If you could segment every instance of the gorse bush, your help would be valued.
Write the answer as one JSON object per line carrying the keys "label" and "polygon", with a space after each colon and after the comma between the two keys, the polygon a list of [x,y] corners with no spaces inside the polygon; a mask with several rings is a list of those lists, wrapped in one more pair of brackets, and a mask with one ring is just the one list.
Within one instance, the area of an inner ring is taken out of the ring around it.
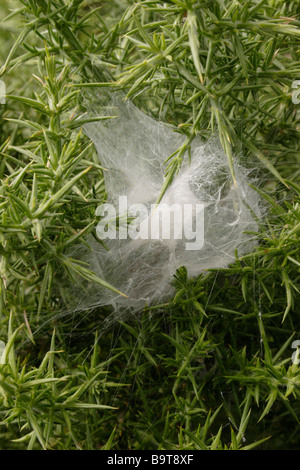
{"label": "gorse bush", "polygon": [[[299,338],[300,240],[300,210],[299,105],[292,97],[296,79],[300,79],[299,54],[299,1],[266,0],[224,1],[171,0],[167,1],[7,0],[0,3],[1,79],[6,85],[6,104],[0,104],[0,338],[6,345],[0,361],[0,449],[186,449],[190,450],[249,449],[299,449],[300,374],[295,346]],[[235,180],[233,160],[238,154],[256,179],[256,189],[265,203],[266,215],[261,222],[256,251],[239,258],[226,269],[211,270],[192,280],[183,266],[172,280],[176,290],[174,298],[162,305],[147,308],[135,317],[115,317],[107,328],[106,318],[112,318],[108,308],[72,313],[61,306],[71,304],[69,285],[83,280],[114,289],[71,253],[74,245],[89,247],[89,236],[95,236],[96,208],[107,199],[102,166],[91,142],[81,129],[86,123],[115,118],[109,115],[88,112],[95,97],[118,92],[147,114],[170,125],[185,137],[184,143],[166,164],[166,177],[160,198],[173,180],[196,135],[205,140],[216,134],[222,145]]]}

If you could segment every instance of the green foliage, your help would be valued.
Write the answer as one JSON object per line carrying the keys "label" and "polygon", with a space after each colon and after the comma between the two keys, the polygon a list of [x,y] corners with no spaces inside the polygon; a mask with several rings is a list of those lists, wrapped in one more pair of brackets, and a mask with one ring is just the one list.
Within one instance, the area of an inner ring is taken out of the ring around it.
{"label": "green foliage", "polygon": [[[30,366],[29,370],[25,360],[23,365],[15,354],[14,345],[17,335],[22,326],[13,332],[13,319],[12,314],[10,318],[7,344],[2,356],[0,368],[0,399],[2,414],[6,415],[1,425],[10,425],[17,424],[23,436],[13,442],[24,443],[29,450],[36,448],[38,443],[44,449],[73,447],[80,449],[92,447],[92,435],[87,443],[83,437],[90,432],[90,422],[102,422],[106,413],[102,410],[113,409],[112,407],[99,403],[99,398],[115,385],[107,381],[107,373],[104,369],[114,358],[104,363],[98,362],[98,347],[96,342],[90,363],[75,369],[70,359],[62,355],[63,351],[55,351],[55,333],[53,333],[49,351],[45,355],[39,367]],[[75,357],[75,364],[80,364],[80,357]],[[64,439],[67,431],[68,438]]]}
{"label": "green foliage", "polygon": [[[266,0],[224,1],[172,0],[164,1],[19,0],[0,3],[1,75],[7,87],[6,105],[0,105],[0,338],[6,345],[0,361],[0,449],[199,449],[203,450],[238,449],[297,449],[299,445],[299,366],[291,361],[293,341],[299,339],[300,235],[299,106],[291,102],[292,82],[299,77],[299,1]],[[259,183],[258,189],[268,209],[257,250],[222,270],[214,270],[191,280],[183,266],[174,277],[176,296],[166,304],[145,309],[137,318],[125,318],[104,329],[109,310],[64,315],[60,309],[60,297],[68,302],[65,292],[66,279],[106,284],[69,252],[77,244],[88,246],[87,237],[95,232],[95,210],[106,198],[102,168],[94,149],[82,130],[84,123],[113,117],[86,117],[85,96],[105,93],[105,88],[121,91],[147,113],[174,126],[187,137],[183,146],[166,161],[166,180],[161,196],[173,179],[196,134],[205,139],[217,132],[232,168],[233,154],[241,154]]]}

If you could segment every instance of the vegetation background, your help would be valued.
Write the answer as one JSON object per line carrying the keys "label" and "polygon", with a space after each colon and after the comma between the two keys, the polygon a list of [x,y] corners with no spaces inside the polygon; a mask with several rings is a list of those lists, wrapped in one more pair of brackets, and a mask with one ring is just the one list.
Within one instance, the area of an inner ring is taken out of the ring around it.
{"label": "vegetation background", "polygon": [[[231,449],[299,449],[300,374],[298,364],[291,361],[294,340],[299,340],[300,238],[300,202],[299,105],[292,100],[293,82],[300,78],[299,1],[267,0],[186,0],[148,1],[113,0],[108,2],[87,0],[2,0],[0,7],[0,75],[7,88],[6,104],[0,104],[0,338],[6,345],[0,363],[0,449],[157,449],[208,450]],[[133,318],[120,318],[104,331],[105,309],[66,315],[59,314],[61,296],[68,305],[64,287],[67,278],[74,282],[80,277],[94,283],[104,283],[84,265],[66,254],[74,244],[85,243],[87,235],[95,231],[95,209],[105,198],[102,169],[93,146],[80,129],[90,118],[83,112],[84,98],[89,92],[104,93],[105,88],[123,91],[141,110],[173,126],[186,136],[185,144],[170,161],[166,171],[166,186],[171,182],[195,134],[207,138],[217,132],[231,165],[234,155],[242,155],[260,183],[258,189],[269,211],[262,224],[256,251],[239,259],[225,270],[215,270],[191,280],[183,266],[174,277],[176,296],[163,306],[146,310]]]}

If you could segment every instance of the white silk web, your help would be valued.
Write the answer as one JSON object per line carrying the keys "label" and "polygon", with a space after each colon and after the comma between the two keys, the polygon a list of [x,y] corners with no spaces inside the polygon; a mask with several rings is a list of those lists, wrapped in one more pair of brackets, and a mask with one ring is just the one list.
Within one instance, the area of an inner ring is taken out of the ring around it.
{"label": "white silk web", "polygon": [[[161,204],[193,204],[198,203],[204,205],[204,243],[200,250],[186,250],[186,239],[149,239],[145,240],[119,239],[105,241],[108,250],[99,242],[91,238],[92,251],[78,246],[71,255],[83,261],[100,277],[127,296],[126,298],[99,285],[86,283],[81,291],[73,291],[77,304],[74,308],[81,310],[98,306],[111,305],[117,312],[123,309],[135,312],[141,310],[147,305],[157,304],[172,296],[173,290],[171,283],[173,275],[180,266],[186,266],[189,275],[196,276],[211,268],[223,268],[235,260],[235,252],[241,255],[253,250],[257,242],[255,234],[258,230],[258,220],[261,216],[260,199],[257,193],[249,186],[250,180],[246,170],[235,160],[234,165],[236,186],[233,181],[227,158],[219,142],[215,139],[205,144],[195,137],[190,149],[191,160],[186,154],[181,168],[163,197]],[[146,115],[129,102],[120,101],[111,101],[111,106],[106,108],[109,115],[117,115],[117,118],[95,123],[90,123],[85,126],[85,132],[94,143],[101,163],[107,170],[104,176],[109,203],[118,206],[118,196],[126,196],[129,204],[143,204],[147,207],[156,202],[163,185],[166,166],[165,162],[183,143],[185,138],[166,125],[158,122]]]}

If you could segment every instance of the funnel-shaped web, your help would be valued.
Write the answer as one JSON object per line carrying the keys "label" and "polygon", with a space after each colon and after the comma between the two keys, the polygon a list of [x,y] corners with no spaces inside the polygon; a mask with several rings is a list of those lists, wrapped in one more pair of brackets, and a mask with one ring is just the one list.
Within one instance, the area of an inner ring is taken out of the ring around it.
{"label": "funnel-shaped web", "polygon": [[[245,232],[255,232],[259,229],[256,219],[260,217],[260,199],[256,192],[249,186],[249,179],[245,170],[235,162],[234,166],[236,181],[234,185],[227,158],[219,143],[215,139],[206,144],[195,138],[190,149],[191,159],[185,156],[180,170],[165,194],[160,204],[177,205],[202,205],[202,230],[203,242],[200,249],[187,249],[187,239],[164,238],[153,239],[124,239],[104,240],[108,250],[99,242],[91,239],[92,251],[77,251],[76,256],[88,263],[89,267],[103,279],[129,297],[125,298],[101,286],[89,284],[80,293],[77,308],[83,309],[101,305],[111,305],[117,310],[124,309],[135,311],[143,309],[146,304],[160,303],[172,295],[172,276],[180,266],[186,266],[189,275],[195,276],[210,268],[223,268],[235,260],[235,250],[241,255],[252,250],[255,245],[255,236]],[[104,176],[109,202],[118,208],[119,196],[127,197],[128,205],[143,204],[148,208],[157,201],[163,185],[166,166],[165,162],[183,143],[185,138],[169,127],[154,120],[140,111],[130,102],[125,103],[120,100],[112,104],[107,114],[119,116],[117,118],[86,125],[85,132],[95,144],[101,164],[107,169]],[[144,223],[148,223],[152,215],[144,216]],[[195,214],[192,210],[190,216],[195,224]],[[174,219],[171,218],[171,229],[174,229]]]}

